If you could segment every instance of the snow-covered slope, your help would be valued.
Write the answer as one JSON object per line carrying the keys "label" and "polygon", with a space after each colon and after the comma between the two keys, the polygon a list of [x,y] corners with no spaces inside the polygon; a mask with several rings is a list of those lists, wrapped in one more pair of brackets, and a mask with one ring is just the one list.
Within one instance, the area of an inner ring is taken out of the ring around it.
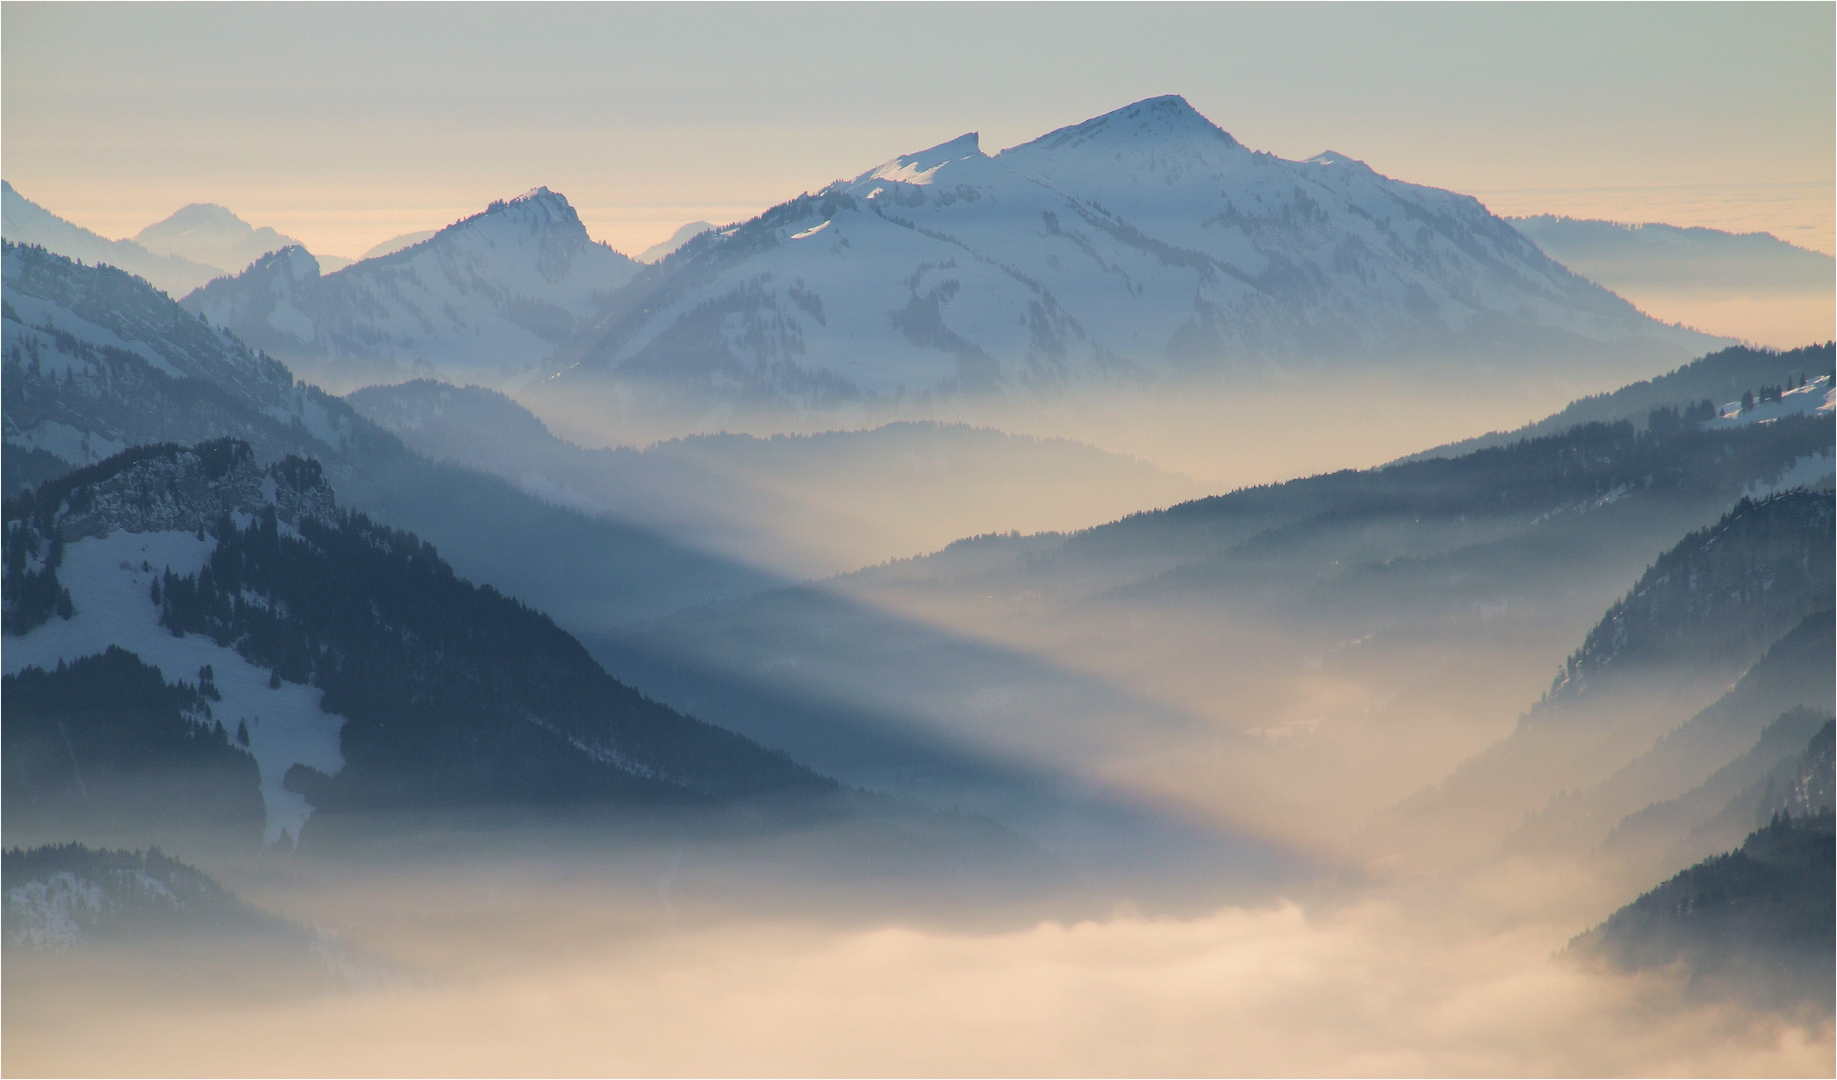
{"label": "snow-covered slope", "polygon": [[348,447],[355,417],[332,399],[297,384],[286,367],[190,315],[142,281],[114,268],[80,266],[41,248],[6,244],[2,256],[5,307],[0,322],[0,354],[4,354],[4,420],[7,491],[96,462],[134,444],[172,441],[193,442],[230,433],[253,441],[267,461],[294,452],[329,458]]}
{"label": "snow-covered slope", "polygon": [[522,603],[464,581],[419,537],[378,526],[361,515],[339,513],[318,463],[293,456],[263,467],[248,443],[222,438],[190,447],[138,447],[6,501],[5,671],[46,670],[118,647],[172,679],[215,671],[210,717],[244,740],[259,767],[268,843],[298,832],[314,809],[366,810],[564,802],[680,803],[779,792],[819,795],[831,789],[821,778],[738,737],[666,710],[605,675],[574,639]]}
{"label": "snow-covered slope", "polygon": [[1820,375],[1790,389],[1772,388],[1757,399],[1746,403],[1739,400],[1723,404],[1718,417],[1708,422],[1709,427],[1716,428],[1768,422],[1784,416],[1837,411],[1837,390],[1830,375]]}
{"label": "snow-covered slope", "polygon": [[368,249],[360,258],[365,259],[376,258],[387,255],[432,238],[438,230],[424,230],[397,235]]}
{"label": "snow-covered slope", "polygon": [[630,279],[638,267],[632,260],[589,238],[577,214],[561,195],[540,188],[443,229],[425,241],[329,274],[302,248],[292,247],[267,255],[233,279],[216,281],[183,299],[184,307],[232,330],[239,338],[282,359],[309,380],[338,389],[433,375],[452,380],[514,381],[532,373],[604,307],[607,294]]}
{"label": "snow-covered slope", "polygon": [[1703,349],[1711,340],[1658,324],[1609,292],[1569,272],[1471,197],[1392,180],[1341,154],[1293,162],[1246,148],[1176,96],[1152,98],[989,157],[972,133],[771,209],[756,219],[697,237],[633,283],[593,337],[576,346],[574,377],[603,375],[738,398],[823,402],[988,390],[1037,394],[1091,378],[1156,379],[1184,373],[1234,372],[1302,361],[1527,355],[1669,357]]}
{"label": "snow-covered slope", "polygon": [[338,398],[293,379],[286,366],[198,319],[141,280],[109,267],[82,266],[38,248],[5,245],[0,380],[5,436],[4,489],[9,494],[100,460],[124,447],[159,442],[189,444],[226,435],[246,440],[267,463],[291,454],[318,459],[346,504],[429,539],[467,576],[504,589],[575,627],[594,628],[776,584],[775,577],[664,539],[651,531],[568,512],[471,469],[420,458]]}
{"label": "snow-covered slope", "polygon": [[37,245],[67,257],[90,263],[106,263],[143,277],[158,288],[176,295],[182,295],[225,273],[220,268],[170,254],[155,253],[133,240],[111,240],[59,217],[19,194],[9,182],[0,181],[0,235],[14,243]]}
{"label": "snow-covered slope", "polygon": [[[289,528],[305,514],[328,518],[334,509],[329,488],[295,483],[295,474],[284,468],[262,469],[246,456],[214,478],[209,474],[223,464],[193,452],[145,456],[100,483],[81,486],[49,526],[63,539],[61,559],[51,560],[49,547],[33,558],[30,573],[49,569],[70,597],[70,617],[51,617],[34,627],[19,616],[16,581],[8,608],[9,632],[0,661],[8,675],[32,666],[47,670],[119,646],[161,670],[167,679],[194,678],[201,668],[211,666],[221,698],[211,707],[214,717],[232,731],[245,724],[261,775],[260,788],[267,815],[265,843],[276,843],[284,832],[295,838],[311,811],[303,797],[281,786],[286,770],[298,763],[332,773],[343,766],[338,734],[345,718],[322,711],[320,689],[274,678],[231,646],[201,634],[179,635],[163,625],[153,583],[169,572],[182,576],[199,573],[218,542],[204,531],[226,513],[248,518],[270,507]],[[24,525],[9,521],[9,543]]]}
{"label": "snow-covered slope", "polygon": [[[302,243],[269,227],[256,228],[226,208],[215,204],[190,204],[161,221],[146,227],[134,237],[134,241],[156,254],[174,255],[223,269],[226,274],[243,269],[264,254]],[[316,257],[324,269],[335,270],[350,264],[351,260],[321,255]]]}

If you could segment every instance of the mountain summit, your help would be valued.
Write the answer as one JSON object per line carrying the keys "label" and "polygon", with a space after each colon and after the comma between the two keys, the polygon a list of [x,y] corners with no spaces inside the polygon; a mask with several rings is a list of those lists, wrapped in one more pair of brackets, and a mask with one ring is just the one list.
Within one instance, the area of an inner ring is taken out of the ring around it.
{"label": "mountain summit", "polygon": [[1615,295],[1567,271],[1471,197],[1392,180],[1339,153],[1294,162],[1249,149],[1176,96],[1151,98],[988,156],[973,133],[907,156],[692,241],[621,292],[608,319],[573,347],[573,377],[650,385],[689,400],[769,401],[804,405],[973,392],[1033,395],[1091,379],[1145,381],[1315,363],[1339,366],[1433,358],[1612,360],[1636,369],[1701,346],[1710,340],[1658,324]]}
{"label": "mountain summit", "polygon": [[[226,208],[215,204],[189,204],[160,222],[148,226],[134,237],[134,241],[156,254],[177,256],[223,269],[226,274],[246,267],[265,254],[291,246],[301,246],[301,241],[282,234],[269,227],[256,228]],[[322,265],[329,260],[338,268],[348,264],[346,260],[328,256],[319,258]]]}
{"label": "mountain summit", "polygon": [[291,364],[307,378],[332,386],[364,385],[435,374],[454,381],[506,382],[527,376],[601,309],[605,295],[635,274],[638,264],[589,237],[577,213],[562,195],[540,186],[516,198],[501,201],[418,242],[326,275],[299,247],[269,255],[235,278],[216,281],[184,298],[184,306]]}

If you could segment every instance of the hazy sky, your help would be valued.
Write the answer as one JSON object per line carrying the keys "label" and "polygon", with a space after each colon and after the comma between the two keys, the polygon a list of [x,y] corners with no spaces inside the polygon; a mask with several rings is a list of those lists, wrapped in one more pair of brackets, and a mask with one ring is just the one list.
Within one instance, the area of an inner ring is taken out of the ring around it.
{"label": "hazy sky", "polygon": [[1104,4],[624,5],[48,4],[0,5],[0,169],[30,199],[109,236],[127,236],[189,201],[217,202],[331,254],[353,255],[399,232],[435,227],[541,183],[567,194],[596,236],[634,253],[692,219],[727,221],[973,129],[990,152],[1148,96],[1176,92],[1247,145],[1294,159],[1334,148],[1397,178],[1475,193],[1500,213],[1553,212],[1769,231],[1832,252],[1835,10],[1831,3],[1562,5]]}

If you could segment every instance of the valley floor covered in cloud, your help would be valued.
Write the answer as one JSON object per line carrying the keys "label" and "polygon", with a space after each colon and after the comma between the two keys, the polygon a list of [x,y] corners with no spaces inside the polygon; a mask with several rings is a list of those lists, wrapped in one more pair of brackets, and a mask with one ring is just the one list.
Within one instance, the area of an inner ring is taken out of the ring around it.
{"label": "valley floor covered in cloud", "polygon": [[[573,936],[592,922],[550,908],[469,918],[446,963],[403,987],[283,1003],[116,1001],[20,982],[8,997],[6,1068],[12,1074],[525,1075],[1263,1075],[1480,1076],[1501,1075],[1820,1075],[1832,1067],[1830,1020],[1797,1021],[1727,1005],[1691,1004],[1668,974],[1612,975],[1560,956],[1568,930],[1534,921],[1477,933],[1439,929],[1389,900],[1365,900],[1336,910],[1285,903],[1178,918],[1126,914],[977,934],[887,925],[838,930],[807,918],[767,923],[744,921],[602,939]],[[429,922],[452,926],[436,904]]]}

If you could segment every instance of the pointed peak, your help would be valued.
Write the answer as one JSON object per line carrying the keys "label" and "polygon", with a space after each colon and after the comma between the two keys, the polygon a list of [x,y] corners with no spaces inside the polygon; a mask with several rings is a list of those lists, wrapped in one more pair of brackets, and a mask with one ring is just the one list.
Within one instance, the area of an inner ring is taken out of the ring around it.
{"label": "pointed peak", "polygon": [[316,258],[303,246],[296,244],[267,253],[254,261],[236,277],[256,277],[279,273],[295,278],[315,278],[320,276],[321,268]]}
{"label": "pointed peak", "polygon": [[862,179],[878,179],[923,184],[928,175],[943,165],[953,161],[982,158],[978,132],[969,132],[925,150],[896,158],[869,172]]}
{"label": "pointed peak", "polygon": [[544,186],[538,186],[513,199],[508,200],[508,204],[517,204],[531,202],[543,202],[557,204],[564,206],[569,205],[564,196]]}
{"label": "pointed peak", "polygon": [[1366,163],[1334,151],[1328,150],[1308,159],[1306,163],[1311,164],[1332,167],[1345,167],[1369,172],[1373,171]]}
{"label": "pointed peak", "polygon": [[142,231],[151,231],[164,226],[178,228],[207,227],[240,231],[253,231],[253,227],[227,208],[217,204],[192,203],[180,208],[161,222]]}
{"label": "pointed peak", "polygon": [[522,220],[546,224],[580,225],[578,215],[564,196],[544,186],[538,186],[516,197],[506,200],[496,200],[489,204],[485,212],[458,223],[463,225],[491,215],[506,215]]}
{"label": "pointed peak", "polygon": [[1116,112],[1126,112],[1143,109],[1188,114],[1195,116],[1201,116],[1182,95],[1170,94],[1143,99]]}
{"label": "pointed peak", "polygon": [[1218,141],[1230,146],[1239,146],[1236,140],[1196,110],[1181,95],[1163,95],[1142,100],[1076,125],[1056,130],[1030,142],[1002,151],[1003,155],[1029,150],[1052,151],[1071,148],[1095,141],[1190,139]]}

